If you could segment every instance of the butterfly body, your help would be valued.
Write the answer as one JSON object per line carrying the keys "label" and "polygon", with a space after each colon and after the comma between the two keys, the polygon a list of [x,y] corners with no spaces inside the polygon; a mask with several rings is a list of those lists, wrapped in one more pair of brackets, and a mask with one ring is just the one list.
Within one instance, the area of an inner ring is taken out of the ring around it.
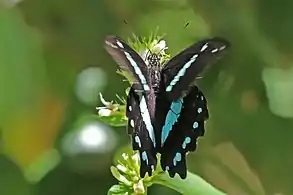
{"label": "butterfly body", "polygon": [[196,150],[197,138],[204,135],[204,123],[209,117],[206,99],[201,91],[193,84],[195,79],[206,67],[211,62],[222,55],[221,52],[229,46],[226,40],[219,38],[207,39],[199,42],[189,47],[167,62],[163,66],[160,62],[161,58],[158,54],[150,53],[144,60],[129,46],[119,38],[115,36],[108,36],[106,39],[106,49],[113,58],[119,64],[119,68],[131,73],[136,81],[132,85],[127,98],[126,116],[128,117],[128,132],[132,138],[133,149],[139,151],[141,161],[140,174],[142,178],[147,172],[150,176],[157,165],[157,153],[161,154],[160,164],[163,170],[168,172],[172,178],[177,172],[181,178],[185,178],[187,173],[186,162],[186,153]]}

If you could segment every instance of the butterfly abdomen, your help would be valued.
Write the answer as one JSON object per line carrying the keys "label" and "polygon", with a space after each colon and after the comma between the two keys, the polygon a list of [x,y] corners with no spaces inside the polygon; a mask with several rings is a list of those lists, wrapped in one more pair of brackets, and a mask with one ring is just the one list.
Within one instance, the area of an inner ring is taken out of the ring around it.
{"label": "butterfly abdomen", "polygon": [[153,125],[155,121],[156,102],[157,97],[155,91],[155,90],[151,88],[151,90],[145,95],[146,97],[147,104],[149,112],[150,117]]}

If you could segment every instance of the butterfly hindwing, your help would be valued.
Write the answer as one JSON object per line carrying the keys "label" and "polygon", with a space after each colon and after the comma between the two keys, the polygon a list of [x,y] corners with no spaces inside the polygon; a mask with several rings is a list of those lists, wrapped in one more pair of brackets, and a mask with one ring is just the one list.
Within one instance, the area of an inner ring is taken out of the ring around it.
{"label": "butterfly hindwing", "polygon": [[108,52],[117,63],[118,64],[120,69],[126,71],[131,74],[134,78],[141,86],[140,88],[141,88],[145,91],[149,91],[150,89],[150,84],[148,76],[148,71],[147,66],[142,58],[127,44],[121,39],[120,38],[115,36],[110,35],[106,37],[105,42],[105,47]]}
{"label": "butterfly hindwing", "polygon": [[184,50],[169,61],[164,67],[162,71],[164,80],[166,87],[165,89],[167,93],[170,100],[175,100],[181,97],[183,92],[189,88],[190,84],[192,84],[196,77],[205,69],[207,65],[214,62],[218,57],[221,57],[224,50],[229,47],[229,43],[225,39],[219,38],[214,38],[210,39],[206,39],[199,42],[195,44]]}
{"label": "butterfly hindwing", "polygon": [[207,107],[207,103],[205,98],[201,91],[194,85],[186,96],[175,101],[171,103],[162,129],[161,136],[161,147],[160,151],[161,155],[161,165],[163,170],[167,170],[170,176],[174,177],[175,173],[178,173],[181,178],[185,178],[187,173],[186,164],[186,153],[190,151],[195,151],[198,137],[203,136],[205,131],[204,126],[204,122],[209,116]]}
{"label": "butterfly hindwing", "polygon": [[149,120],[142,118],[147,116],[145,112],[145,106],[141,106],[146,102],[142,99],[145,97],[141,94],[137,94],[135,87],[131,87],[127,98],[127,102],[126,115],[128,118],[128,133],[131,134],[133,150],[139,150],[141,164],[140,171],[140,177],[144,177],[147,172],[150,176],[155,169],[157,162],[156,153],[154,143],[154,132],[150,131],[147,126],[147,122],[145,122]]}

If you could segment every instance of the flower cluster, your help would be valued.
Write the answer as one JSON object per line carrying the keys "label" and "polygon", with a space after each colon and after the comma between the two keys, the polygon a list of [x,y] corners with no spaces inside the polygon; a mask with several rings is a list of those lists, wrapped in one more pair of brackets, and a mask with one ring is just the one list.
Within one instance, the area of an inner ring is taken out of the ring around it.
{"label": "flower cluster", "polygon": [[114,102],[112,101],[110,102],[105,100],[102,95],[103,94],[99,93],[100,99],[100,100],[104,106],[102,107],[96,107],[96,108],[98,111],[98,115],[101,116],[110,116],[112,112],[114,112],[118,110],[119,108],[119,104],[112,103]]}
{"label": "flower cluster", "polygon": [[115,185],[110,188],[109,192],[111,192],[114,194],[146,194],[147,187],[151,185],[151,177],[146,176],[145,178],[140,178],[139,173],[139,154],[135,152],[130,152],[132,153],[123,153],[121,158],[118,160],[118,164],[115,166],[111,166],[111,172],[114,177],[119,181],[119,184]]}

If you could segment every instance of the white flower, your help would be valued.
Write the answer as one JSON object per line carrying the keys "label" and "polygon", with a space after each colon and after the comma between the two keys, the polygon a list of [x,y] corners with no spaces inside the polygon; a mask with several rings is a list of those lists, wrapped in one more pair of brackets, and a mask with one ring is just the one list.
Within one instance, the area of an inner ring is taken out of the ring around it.
{"label": "white flower", "polygon": [[99,93],[100,99],[103,105],[105,105],[107,108],[110,104],[111,106],[111,102],[107,102],[103,97],[101,93]]}
{"label": "white flower", "polygon": [[99,117],[100,116],[110,116],[112,111],[110,109],[104,108],[99,108],[101,109],[97,108],[98,110]]}
{"label": "white flower", "polygon": [[118,170],[124,173],[128,172],[127,171],[127,167],[121,164],[119,164],[116,166]]}
{"label": "white flower", "polygon": [[139,158],[139,153],[135,153],[132,157],[132,159],[136,164],[140,164],[139,163],[140,156]]}
{"label": "white flower", "polygon": [[124,153],[123,152],[122,157],[124,160],[128,160],[129,157],[128,154]]}
{"label": "white flower", "polygon": [[117,110],[119,105],[117,104],[113,104],[113,102],[109,102],[104,99],[101,93],[98,95],[100,95],[100,99],[102,103],[105,106],[101,107],[96,107],[96,111],[97,109],[98,111],[99,116],[110,116],[112,112]]}
{"label": "white flower", "polygon": [[164,55],[165,54],[165,50],[169,48],[166,46],[166,41],[165,40],[161,40],[158,44],[157,42],[153,47],[153,50],[158,52]]}

